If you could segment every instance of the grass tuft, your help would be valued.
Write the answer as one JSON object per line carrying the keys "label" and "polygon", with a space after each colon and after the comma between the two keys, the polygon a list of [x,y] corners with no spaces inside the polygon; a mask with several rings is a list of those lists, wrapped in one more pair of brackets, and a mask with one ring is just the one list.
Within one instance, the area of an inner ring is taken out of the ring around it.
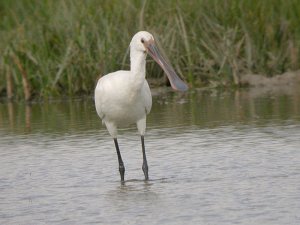
{"label": "grass tuft", "polygon": [[[28,82],[28,87],[34,97],[48,97],[52,96],[89,94],[93,92],[96,80],[99,76],[116,70],[129,68],[128,46],[133,34],[140,30],[147,30],[155,35],[166,54],[178,72],[193,86],[205,85],[218,86],[239,85],[242,76],[249,73],[263,74],[269,77],[286,71],[299,69],[300,25],[300,5],[297,0],[243,0],[228,0],[224,1],[214,0],[171,1],[105,0],[101,1],[93,0],[74,0],[51,1],[25,0],[21,1],[13,0],[1,0],[0,5],[0,75],[0,96],[12,91],[15,98],[24,98],[24,74]],[[151,78],[161,78],[164,74],[153,62],[147,68],[147,76]]]}

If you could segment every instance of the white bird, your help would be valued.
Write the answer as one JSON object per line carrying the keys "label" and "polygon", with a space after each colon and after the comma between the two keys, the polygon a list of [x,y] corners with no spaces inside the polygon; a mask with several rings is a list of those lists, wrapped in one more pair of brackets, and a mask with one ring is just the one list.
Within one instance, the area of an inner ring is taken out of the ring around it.
{"label": "white bird", "polygon": [[130,45],[130,71],[126,71],[122,70],[107,74],[99,79],[95,91],[95,104],[97,113],[106,127],[109,133],[113,138],[118,158],[121,181],[124,182],[125,169],[119,148],[117,138],[117,128],[131,124],[136,123],[141,139],[143,158],[143,162],[142,169],[145,176],[145,180],[149,180],[148,172],[148,168],[145,150],[144,138],[146,127],[146,115],[150,112],[152,104],[152,98],[149,86],[145,78],[146,76],[146,59],[147,53],[158,63],[165,72],[169,80],[171,85],[175,90],[186,91],[188,87],[176,74],[174,70],[161,55],[155,45],[154,39],[152,35],[145,31],[140,31],[133,36]]}

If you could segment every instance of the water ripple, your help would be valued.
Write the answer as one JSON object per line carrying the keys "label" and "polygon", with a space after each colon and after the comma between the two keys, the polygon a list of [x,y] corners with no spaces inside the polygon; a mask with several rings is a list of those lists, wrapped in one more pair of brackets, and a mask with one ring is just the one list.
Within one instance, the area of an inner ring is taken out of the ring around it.
{"label": "water ripple", "polygon": [[[225,95],[217,106],[215,97],[210,101],[200,96],[206,108],[198,109],[198,98],[178,100],[175,96],[170,96],[154,104],[154,111],[149,117],[147,134],[145,138],[149,169],[150,180],[145,183],[142,168],[142,153],[139,139],[135,128],[126,128],[120,132],[119,142],[126,169],[126,182],[122,185],[119,180],[118,164],[113,142],[104,128],[100,128],[100,123],[96,116],[92,118],[66,115],[61,112],[60,117],[66,119],[62,124],[68,127],[53,125],[52,118],[40,124],[34,118],[30,132],[26,132],[17,126],[6,125],[0,129],[0,224],[7,224],[230,224],[299,224],[300,198],[300,125],[297,111],[289,112],[288,118],[280,118],[280,111],[255,118],[251,114],[245,119],[248,109],[246,105],[239,106],[247,108],[239,114],[232,111],[228,114],[228,105],[223,106]],[[211,117],[215,109],[224,113],[219,117]],[[257,108],[256,113],[261,113]]]}

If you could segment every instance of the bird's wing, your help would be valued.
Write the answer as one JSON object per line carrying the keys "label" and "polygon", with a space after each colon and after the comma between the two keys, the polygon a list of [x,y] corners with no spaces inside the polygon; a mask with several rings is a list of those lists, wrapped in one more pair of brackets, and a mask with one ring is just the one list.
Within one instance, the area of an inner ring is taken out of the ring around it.
{"label": "bird's wing", "polygon": [[103,100],[104,94],[104,87],[103,85],[104,81],[103,77],[98,80],[96,88],[95,87],[94,99],[97,113],[100,118],[103,119],[105,115],[104,114],[102,110],[103,104],[104,98]]}
{"label": "bird's wing", "polygon": [[152,103],[152,97],[150,89],[147,81],[145,79],[143,90],[144,100],[146,112],[147,114],[151,111]]}

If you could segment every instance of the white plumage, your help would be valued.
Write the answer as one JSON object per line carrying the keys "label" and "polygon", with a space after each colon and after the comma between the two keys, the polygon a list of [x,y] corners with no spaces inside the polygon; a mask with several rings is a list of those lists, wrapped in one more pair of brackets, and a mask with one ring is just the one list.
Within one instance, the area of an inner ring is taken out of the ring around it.
{"label": "white plumage", "polygon": [[145,123],[145,125],[139,129],[139,133],[143,136],[146,126],[146,115],[150,112],[152,104],[152,98],[149,86],[144,76],[139,77],[139,79],[144,79],[143,83],[139,85],[135,84],[135,75],[133,75],[128,71],[116,71],[118,72],[111,73],[101,78],[98,82],[95,92],[95,103],[97,112],[102,121],[107,127],[110,134],[113,138],[117,138],[117,127],[124,126],[135,123]]}
{"label": "white plumage", "polygon": [[172,87],[177,90],[183,91],[187,90],[187,85],[178,77],[173,69],[160,54],[158,50],[155,46],[154,38],[151,34],[145,31],[141,31],[134,35],[130,44],[130,58],[131,64],[130,71],[126,71],[122,70],[107,74],[99,79],[95,91],[95,102],[96,110],[103,123],[106,125],[107,129],[114,140],[118,156],[121,179],[124,182],[124,177],[125,169],[119,149],[117,139],[117,128],[127,125],[135,123],[141,136],[143,155],[143,170],[145,175],[145,179],[148,180],[148,169],[144,144],[144,137],[146,126],[146,115],[150,112],[152,104],[152,98],[149,86],[145,78],[146,76],[146,59],[147,53],[152,56],[155,61],[159,64],[166,73],[170,81]]}

